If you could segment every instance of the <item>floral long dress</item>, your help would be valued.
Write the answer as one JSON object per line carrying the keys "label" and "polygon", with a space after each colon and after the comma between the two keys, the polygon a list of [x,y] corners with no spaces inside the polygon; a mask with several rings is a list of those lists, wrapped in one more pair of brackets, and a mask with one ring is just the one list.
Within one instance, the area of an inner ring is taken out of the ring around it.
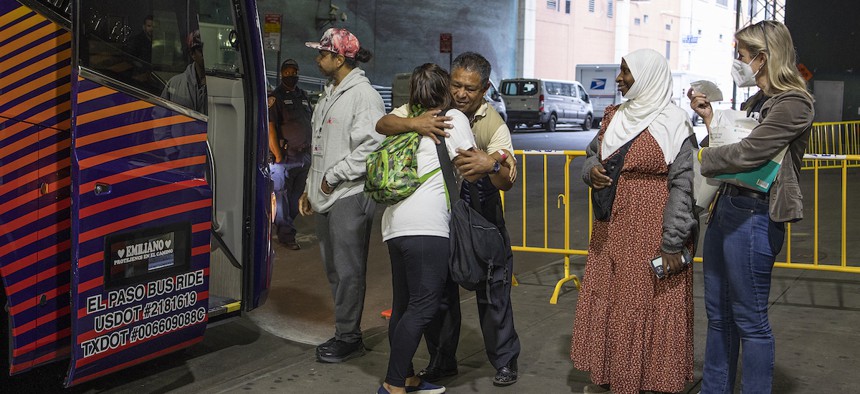
{"label": "floral long dress", "polygon": [[[682,392],[687,381],[693,380],[693,336],[692,267],[663,279],[657,279],[650,267],[650,260],[659,255],[662,238],[663,214],[669,195],[667,185],[668,167],[658,144],[647,129],[632,143],[617,183],[616,195],[609,222],[595,221],[582,286],[577,305],[571,345],[571,359],[577,369],[590,372],[593,384],[610,384],[613,392],[621,394],[637,393],[641,390],[668,392]],[[608,125],[616,108],[607,109],[603,124]],[[605,125],[600,131],[601,136],[607,130]]]}

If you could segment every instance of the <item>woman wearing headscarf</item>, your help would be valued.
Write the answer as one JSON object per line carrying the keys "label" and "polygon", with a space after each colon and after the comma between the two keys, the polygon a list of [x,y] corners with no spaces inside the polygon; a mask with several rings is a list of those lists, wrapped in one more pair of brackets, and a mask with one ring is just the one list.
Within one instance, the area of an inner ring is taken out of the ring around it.
{"label": "woman wearing headscarf", "polygon": [[[616,83],[626,102],[606,109],[602,128],[588,148],[582,175],[583,181],[597,191],[615,187],[615,196],[607,217],[595,219],[582,286],[575,317],[570,357],[576,368],[590,373],[593,384],[585,386],[584,393],[680,392],[693,377],[693,337],[692,270],[682,260],[682,255],[691,255],[697,226],[692,194],[694,150],[696,146],[692,128],[685,111],[672,103],[672,76],[666,59],[655,50],[641,49],[624,56]],[[657,257],[662,257],[663,278],[657,278],[650,262]],[[626,152],[622,164],[617,164],[618,155]],[[620,170],[611,167],[621,165]]]}
{"label": "woman wearing headscarf", "polygon": [[[703,175],[708,176],[749,171],[762,166],[781,151],[786,150],[775,180],[766,193],[724,183],[713,209],[705,237],[703,252],[704,289],[708,326],[703,372],[702,393],[733,393],[739,353],[742,353],[742,392],[771,393],[775,358],[775,343],[768,317],[769,295],[773,265],[785,242],[785,223],[800,221],[803,216],[803,202],[799,182],[801,162],[808,143],[814,115],[813,99],[797,69],[795,52],[790,32],[784,24],[776,21],[763,21],[742,29],[735,33],[737,53],[732,72],[735,83],[741,87],[757,86],[760,90],[744,104],[748,116],[761,120],[747,137],[737,143],[704,148],[697,153]],[[691,106],[704,120],[709,132],[714,113],[706,96],[690,91]]]}

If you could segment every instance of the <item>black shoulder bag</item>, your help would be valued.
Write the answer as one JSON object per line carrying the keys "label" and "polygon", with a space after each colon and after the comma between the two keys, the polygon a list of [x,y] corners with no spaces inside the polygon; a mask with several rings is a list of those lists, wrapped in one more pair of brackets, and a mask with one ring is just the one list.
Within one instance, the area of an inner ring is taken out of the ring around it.
{"label": "black shoulder bag", "polygon": [[[450,244],[449,272],[453,280],[467,290],[475,290],[481,282],[487,281],[496,267],[504,268],[507,260],[506,247],[501,233],[497,227],[480,214],[480,201],[477,188],[474,184],[468,183],[472,207],[460,198],[454,177],[454,168],[448,155],[444,137],[440,137],[441,144],[437,144],[437,152],[451,207],[450,230],[449,236]],[[490,286],[486,286],[488,300]]]}
{"label": "black shoulder bag", "polygon": [[638,135],[620,148],[602,164],[607,173],[605,174],[612,179],[611,185],[600,190],[591,188],[593,212],[595,219],[599,221],[609,221],[616,193],[617,183],[624,164],[625,157],[632,144],[638,137]]}

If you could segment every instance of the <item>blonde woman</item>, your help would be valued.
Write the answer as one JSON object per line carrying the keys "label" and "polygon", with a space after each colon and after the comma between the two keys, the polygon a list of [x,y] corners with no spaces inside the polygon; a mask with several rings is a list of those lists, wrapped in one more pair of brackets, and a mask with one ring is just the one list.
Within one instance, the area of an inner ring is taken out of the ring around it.
{"label": "blonde woman", "polygon": [[[813,100],[797,70],[793,42],[786,26],[776,21],[763,21],[735,32],[738,51],[731,74],[739,87],[758,86],[760,91],[742,106],[749,115],[761,120],[748,137],[735,144],[704,148],[697,152],[703,175],[707,176],[748,171],[763,165],[785,148],[786,153],[776,179],[767,193],[727,184],[723,185],[708,226],[703,251],[706,312],[708,316],[708,329],[703,372],[702,393],[733,393],[740,350],[742,350],[742,391],[752,393],[771,393],[775,353],[775,344],[768,318],[768,300],[773,264],[783,245],[785,234],[785,223],[802,220],[802,198],[798,181],[802,157],[806,148],[814,115]],[[691,105],[710,128],[713,111],[706,97],[690,92]]]}

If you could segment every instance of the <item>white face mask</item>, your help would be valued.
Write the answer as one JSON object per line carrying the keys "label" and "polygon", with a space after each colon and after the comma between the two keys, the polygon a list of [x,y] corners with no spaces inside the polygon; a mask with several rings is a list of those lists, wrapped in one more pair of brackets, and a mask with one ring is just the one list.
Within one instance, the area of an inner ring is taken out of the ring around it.
{"label": "white face mask", "polygon": [[[749,63],[745,63],[738,59],[734,59],[732,67],[731,74],[738,87],[751,87],[756,85],[755,78],[758,72],[752,72],[751,63],[756,59],[755,58]],[[761,71],[760,67],[759,71]]]}

